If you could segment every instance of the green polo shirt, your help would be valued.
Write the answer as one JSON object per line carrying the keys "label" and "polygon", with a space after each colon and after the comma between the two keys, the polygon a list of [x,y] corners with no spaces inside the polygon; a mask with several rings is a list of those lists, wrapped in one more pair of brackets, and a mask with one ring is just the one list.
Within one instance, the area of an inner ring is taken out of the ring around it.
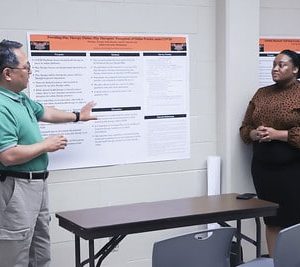
{"label": "green polo shirt", "polygon": [[[0,153],[12,147],[19,145],[29,145],[37,143],[43,140],[38,124],[38,120],[43,116],[44,110],[43,106],[39,103],[32,100],[23,93],[15,93],[0,87]],[[7,167],[0,163],[0,170],[23,171],[42,171],[47,169],[48,163],[48,158],[47,153],[45,153],[23,164],[11,166],[7,166]]]}

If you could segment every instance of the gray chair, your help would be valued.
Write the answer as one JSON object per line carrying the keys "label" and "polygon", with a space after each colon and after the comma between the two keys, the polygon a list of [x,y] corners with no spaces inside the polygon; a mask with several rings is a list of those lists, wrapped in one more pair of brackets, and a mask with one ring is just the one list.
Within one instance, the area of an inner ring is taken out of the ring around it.
{"label": "gray chair", "polygon": [[286,228],[280,231],[275,244],[274,253],[274,258],[258,258],[238,266],[239,267],[300,267],[300,224],[299,224]]}
{"label": "gray chair", "polygon": [[222,228],[212,229],[184,235],[157,242],[154,244],[152,258],[152,267],[230,267],[230,253],[231,243],[236,230],[234,227],[223,227]]}

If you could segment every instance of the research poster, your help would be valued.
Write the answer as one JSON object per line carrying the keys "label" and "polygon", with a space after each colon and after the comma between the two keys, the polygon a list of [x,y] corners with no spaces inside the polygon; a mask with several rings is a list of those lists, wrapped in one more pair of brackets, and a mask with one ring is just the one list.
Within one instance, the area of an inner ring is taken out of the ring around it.
{"label": "research poster", "polygon": [[278,53],[283,50],[288,49],[293,50],[300,53],[300,39],[294,38],[283,38],[275,37],[277,38],[268,37],[266,38],[260,38],[259,45],[259,86],[261,87],[269,85],[274,83],[272,79],[271,72],[273,64],[273,61]]}
{"label": "research poster", "polygon": [[41,123],[40,127],[44,137],[51,135],[61,134],[67,137],[68,145],[65,150],[49,153],[50,161],[49,169],[53,170],[92,167],[132,163],[184,159],[190,157],[190,125],[189,102],[189,69],[188,38],[184,35],[173,36],[165,35],[118,35],[110,34],[100,35],[52,33],[28,33],[28,53],[33,72],[30,79],[29,88],[29,93],[32,98],[46,106],[53,106],[68,111],[79,111],[82,106],[89,101],[93,101],[97,103],[93,109],[93,113],[98,119],[94,121],[60,124],[53,124]]}

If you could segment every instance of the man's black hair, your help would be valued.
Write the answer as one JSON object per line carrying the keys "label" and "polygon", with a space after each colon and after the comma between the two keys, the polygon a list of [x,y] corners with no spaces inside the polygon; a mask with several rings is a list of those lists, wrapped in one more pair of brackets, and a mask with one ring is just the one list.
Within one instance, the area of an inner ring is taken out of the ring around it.
{"label": "man's black hair", "polygon": [[15,41],[5,40],[5,39],[0,42],[0,72],[2,72],[4,68],[9,67],[17,67],[19,63],[19,62],[13,50],[21,48],[23,45],[20,43]]}

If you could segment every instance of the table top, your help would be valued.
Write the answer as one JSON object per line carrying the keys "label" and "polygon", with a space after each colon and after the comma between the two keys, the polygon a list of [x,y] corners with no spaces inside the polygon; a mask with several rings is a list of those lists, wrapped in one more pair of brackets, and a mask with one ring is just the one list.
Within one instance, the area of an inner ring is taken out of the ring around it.
{"label": "table top", "polygon": [[265,216],[271,216],[276,214],[278,206],[277,204],[255,198],[248,200],[242,200],[236,199],[237,194],[224,194],[212,196],[204,196],[189,198],[177,199],[153,202],[147,202],[87,209],[61,212],[56,213],[60,226],[68,230],[85,239],[93,239],[105,237],[158,230],[187,226],[204,224]]}

